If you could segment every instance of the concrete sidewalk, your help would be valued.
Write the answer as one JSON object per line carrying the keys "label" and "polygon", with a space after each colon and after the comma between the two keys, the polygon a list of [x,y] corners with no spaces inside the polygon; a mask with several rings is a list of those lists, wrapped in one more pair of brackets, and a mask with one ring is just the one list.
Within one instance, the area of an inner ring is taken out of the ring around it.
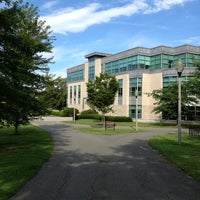
{"label": "concrete sidewalk", "polygon": [[74,129],[72,125],[68,125],[57,121],[53,121],[37,120],[32,123],[50,132],[53,138],[55,145],[54,153],[49,161],[42,167],[41,171],[18,192],[11,200],[152,200],[196,200],[200,199],[200,183],[194,180],[190,177],[163,158],[158,152],[150,148],[147,143],[148,139],[154,135],[178,131],[174,129],[167,129],[159,128],[149,129],[149,133],[128,134],[108,136],[102,135],[93,135],[82,133]]}

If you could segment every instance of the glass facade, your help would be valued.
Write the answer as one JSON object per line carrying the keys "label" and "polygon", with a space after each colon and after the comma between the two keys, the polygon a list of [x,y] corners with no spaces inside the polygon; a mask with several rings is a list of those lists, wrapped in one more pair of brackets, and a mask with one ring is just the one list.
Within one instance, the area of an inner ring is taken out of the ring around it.
{"label": "glass facade", "polygon": [[82,103],[81,102],[81,85],[78,85],[78,104]]}
{"label": "glass facade", "polygon": [[70,104],[72,104],[72,86],[70,86]]}
{"label": "glass facade", "polygon": [[67,74],[67,79],[68,83],[73,82],[79,81],[83,81],[84,79],[84,70],[83,69],[81,70],[75,71]]}
{"label": "glass facade", "polygon": [[76,86],[74,86],[74,102],[72,103],[76,104],[76,94],[77,90],[76,92]]}
{"label": "glass facade", "polygon": [[123,89],[123,79],[119,79],[118,82],[119,82],[118,95],[118,105],[122,105],[123,101],[122,103]]}
{"label": "glass facade", "polygon": [[[132,118],[136,118],[136,105],[130,105],[129,108],[129,116]],[[140,105],[138,105],[138,118],[141,119],[142,117],[142,106]]]}
{"label": "glass facade", "polygon": [[180,58],[183,63],[185,63],[186,68],[187,67],[195,67],[198,60],[199,62],[200,58],[200,55],[188,53],[182,53],[184,54],[174,55],[160,54],[151,56],[141,55],[136,55],[121,59],[106,63],[105,64],[105,72],[110,74],[121,73],[119,72],[129,71],[137,69],[147,69],[154,70],[152,69],[171,68],[175,68],[177,63]]}
{"label": "glass facade", "polygon": [[138,93],[140,97],[142,94],[142,78],[141,77],[137,77],[135,78],[131,78],[130,81],[129,92],[130,90],[130,96],[135,96],[135,91],[138,90]]}
{"label": "glass facade", "polygon": [[[170,76],[166,77],[163,77],[163,88],[166,88],[170,85],[178,81],[178,77],[176,76]],[[191,78],[193,77],[191,76],[181,76],[181,82],[186,81]]]}
{"label": "glass facade", "polygon": [[88,72],[88,76],[89,80],[94,80],[95,76],[95,67],[94,66],[90,66]]}

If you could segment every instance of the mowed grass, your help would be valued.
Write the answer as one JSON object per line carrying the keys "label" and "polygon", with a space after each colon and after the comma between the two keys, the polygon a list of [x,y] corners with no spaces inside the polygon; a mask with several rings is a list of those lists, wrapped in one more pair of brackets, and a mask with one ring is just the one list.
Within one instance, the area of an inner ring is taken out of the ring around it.
{"label": "mowed grass", "polygon": [[124,129],[120,128],[120,129],[115,128],[115,130],[112,129],[114,128],[107,128],[105,131],[105,128],[94,128],[88,127],[90,128],[82,127],[78,127],[80,128],[75,128],[78,130],[82,132],[83,132],[96,135],[115,135],[120,134],[135,133],[139,132],[140,131],[136,131],[133,129]]}
{"label": "mowed grass", "polygon": [[179,145],[177,139],[177,135],[171,134],[167,134],[169,135],[156,136],[151,139],[150,138],[149,144],[155,149],[156,149],[169,160],[195,179],[199,181],[200,181],[200,136],[196,136],[182,135],[182,143],[183,144]]}
{"label": "mowed grass", "polygon": [[7,199],[16,193],[19,189],[21,187],[32,177],[38,172],[44,162],[48,161],[49,158],[53,150],[53,143],[52,139],[49,134],[45,131],[31,125],[21,126],[19,129],[19,135],[14,135],[14,128],[10,127],[11,128],[0,128],[0,200],[4,200]]}
{"label": "mowed grass", "polygon": [[[70,121],[64,122],[68,124],[72,124],[89,125],[96,125],[101,124],[103,123],[99,120],[91,119],[80,119],[75,121]],[[159,123],[143,123],[139,122],[138,125],[140,127],[156,127],[154,128],[159,127],[159,128],[164,127],[162,128],[170,127],[176,127],[176,125],[175,124]],[[132,122],[115,122],[117,128],[117,126],[126,126],[134,128],[135,127],[135,123],[134,121]]]}

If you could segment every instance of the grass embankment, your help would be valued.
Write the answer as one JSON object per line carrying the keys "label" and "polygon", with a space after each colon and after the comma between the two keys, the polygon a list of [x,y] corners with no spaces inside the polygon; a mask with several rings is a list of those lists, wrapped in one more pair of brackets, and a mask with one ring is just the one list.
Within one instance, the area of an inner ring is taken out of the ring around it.
{"label": "grass embankment", "polygon": [[[102,122],[98,120],[88,119],[80,119],[75,121],[67,121],[66,123],[72,124],[76,123],[74,124],[89,125],[98,125],[102,123]],[[139,122],[138,125],[140,127],[156,127],[154,128],[159,127],[159,128],[162,127],[176,127],[176,125],[175,124],[161,123],[143,123]],[[116,126],[117,129],[117,126],[126,126],[134,128],[135,126],[135,122],[115,122]]]}
{"label": "grass embankment", "polygon": [[117,129],[113,130],[113,128],[107,128],[106,130],[103,128],[86,128],[80,127],[82,128],[75,128],[78,130],[82,132],[83,132],[96,135],[115,135],[120,134],[135,133],[140,131],[136,131],[133,129]]}
{"label": "grass embankment", "polygon": [[19,134],[14,136],[14,128],[10,127],[11,128],[0,128],[0,200],[4,200],[15,194],[19,188],[23,186],[28,180],[36,174],[41,167],[43,163],[47,161],[52,153],[53,147],[53,143],[52,139],[49,134],[45,131],[31,125],[21,126],[19,129]]}
{"label": "grass embankment", "polygon": [[156,149],[169,160],[195,179],[199,181],[200,181],[200,136],[195,136],[183,135],[182,138],[182,144],[180,145],[178,144],[177,139],[177,135],[171,134],[167,134],[169,135],[157,136],[153,137],[149,142],[150,145],[155,149]]}

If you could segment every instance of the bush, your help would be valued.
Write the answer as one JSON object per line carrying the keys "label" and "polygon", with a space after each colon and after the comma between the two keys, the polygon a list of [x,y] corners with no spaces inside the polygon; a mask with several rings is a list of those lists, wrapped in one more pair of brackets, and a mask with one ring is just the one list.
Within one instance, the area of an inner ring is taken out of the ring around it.
{"label": "bush", "polygon": [[[107,116],[105,117],[106,121],[122,122],[132,122],[132,118],[123,116]],[[82,111],[80,115],[79,114],[79,119],[93,119],[100,120],[102,119],[102,115],[96,114],[84,114]]]}
{"label": "bush", "polygon": [[106,116],[106,121],[122,122],[132,122],[132,118],[124,116]]}
{"label": "bush", "polygon": [[101,120],[101,115],[97,114],[82,114],[82,112],[80,116],[79,114],[79,119],[92,119]]}
{"label": "bush", "polygon": [[82,111],[81,114],[82,115],[94,114],[98,114],[98,112],[94,110],[90,109],[88,110]]}
{"label": "bush", "polygon": [[[51,115],[63,117],[73,117],[74,115],[74,108],[65,108],[64,110],[60,111],[53,111],[52,110]],[[75,114],[76,118],[75,116],[76,120],[78,118],[77,115],[79,112],[79,110],[77,109],[75,109]]]}
{"label": "bush", "polygon": [[[74,108],[65,108],[64,111],[63,111],[65,116],[68,117],[73,117],[74,113]],[[77,109],[75,109],[75,114],[77,118],[77,114],[79,113],[79,110]]]}
{"label": "bush", "polygon": [[63,117],[64,115],[63,111],[51,111],[51,113],[49,114],[56,116]]}

